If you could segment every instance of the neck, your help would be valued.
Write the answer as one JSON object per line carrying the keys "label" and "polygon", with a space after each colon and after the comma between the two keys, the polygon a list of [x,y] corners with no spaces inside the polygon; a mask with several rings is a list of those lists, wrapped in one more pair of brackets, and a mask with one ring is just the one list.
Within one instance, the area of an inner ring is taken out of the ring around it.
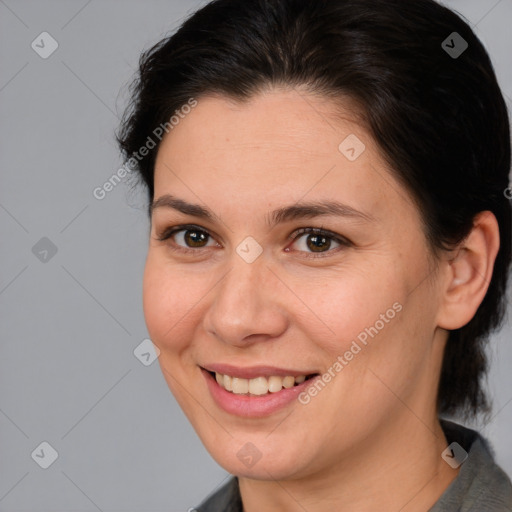
{"label": "neck", "polygon": [[454,470],[441,458],[441,454],[448,444],[437,417],[426,425],[407,408],[400,417],[368,439],[363,448],[359,446],[345,456],[342,461],[322,472],[295,479],[276,481],[265,481],[239,477],[240,490],[245,512],[264,512],[276,510],[291,512],[306,510],[310,512],[324,512],[326,507],[344,512],[373,512],[378,504],[379,510],[399,510],[403,512],[423,512],[433,506],[441,495],[458,474],[458,470]]}

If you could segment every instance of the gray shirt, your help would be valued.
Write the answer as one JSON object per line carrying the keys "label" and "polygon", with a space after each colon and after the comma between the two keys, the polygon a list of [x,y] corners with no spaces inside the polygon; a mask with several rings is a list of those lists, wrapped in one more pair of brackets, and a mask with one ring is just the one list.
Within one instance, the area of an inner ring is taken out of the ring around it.
{"label": "gray shirt", "polygon": [[[457,477],[444,492],[436,503],[428,512],[512,512],[512,484],[509,478],[499,466],[495,463],[492,451],[487,441],[475,431],[449,421],[441,420],[441,424],[449,445],[456,441],[469,455],[463,463]],[[226,484],[199,506],[196,510],[200,512],[243,512],[237,477],[232,477]]]}

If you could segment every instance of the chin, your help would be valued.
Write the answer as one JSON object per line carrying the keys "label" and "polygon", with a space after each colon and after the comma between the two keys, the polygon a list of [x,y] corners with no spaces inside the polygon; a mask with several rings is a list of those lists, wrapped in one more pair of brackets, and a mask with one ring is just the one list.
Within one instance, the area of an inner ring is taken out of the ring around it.
{"label": "chin", "polygon": [[[253,441],[241,441],[245,436],[236,436],[224,444],[218,442],[218,439],[201,440],[214,460],[227,471],[236,476],[259,480],[287,480],[300,478],[311,472],[311,465],[307,463],[306,457],[298,442],[287,439],[286,444],[276,436],[272,442],[264,438],[269,434],[265,433],[259,441],[253,435]],[[285,449],[287,444],[290,449]]]}

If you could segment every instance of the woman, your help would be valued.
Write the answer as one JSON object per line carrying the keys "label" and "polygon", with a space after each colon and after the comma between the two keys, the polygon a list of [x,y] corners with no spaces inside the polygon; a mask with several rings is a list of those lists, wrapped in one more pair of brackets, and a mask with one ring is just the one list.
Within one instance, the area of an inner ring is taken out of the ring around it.
{"label": "woman", "polygon": [[200,511],[397,511],[512,511],[512,485],[495,461],[485,441],[477,432],[440,418],[454,413],[470,416],[489,409],[481,384],[486,368],[484,342],[501,321],[511,252],[511,205],[505,194],[510,166],[510,138],[507,111],[486,51],[469,26],[451,11],[430,0],[217,0],[196,11],[176,33],[143,54],[132,103],[118,136],[122,152],[149,189],[151,232],[144,279],[144,313],[151,338],[160,351],[159,362],[167,383],[211,456],[234,477],[199,507]]}

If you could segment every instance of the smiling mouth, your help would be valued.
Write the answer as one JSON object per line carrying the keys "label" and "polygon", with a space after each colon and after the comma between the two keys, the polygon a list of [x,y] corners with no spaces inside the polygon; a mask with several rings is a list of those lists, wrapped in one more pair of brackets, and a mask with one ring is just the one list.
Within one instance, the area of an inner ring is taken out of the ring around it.
{"label": "smiling mouth", "polygon": [[237,395],[256,396],[262,396],[279,392],[283,389],[290,389],[320,374],[315,374],[295,376],[271,376],[267,377],[261,376],[250,379],[234,377],[217,372],[207,371],[216,381],[220,387],[229,392]]}

